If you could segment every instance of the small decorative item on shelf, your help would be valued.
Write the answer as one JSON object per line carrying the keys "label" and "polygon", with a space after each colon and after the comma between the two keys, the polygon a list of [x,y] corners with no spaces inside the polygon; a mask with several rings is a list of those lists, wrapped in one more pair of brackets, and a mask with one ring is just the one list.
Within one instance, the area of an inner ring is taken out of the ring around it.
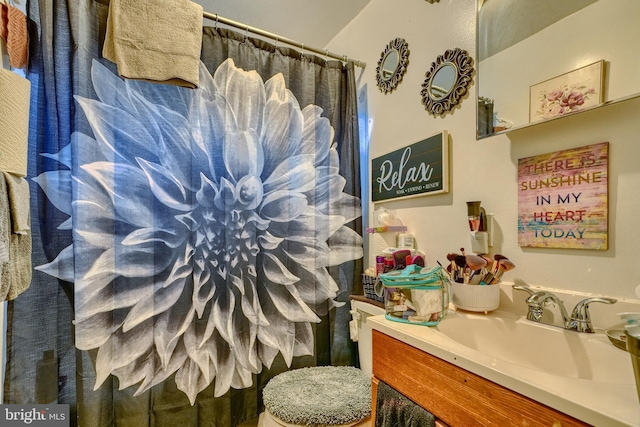
{"label": "small decorative item on shelf", "polygon": [[602,104],[604,100],[604,59],[537,84],[530,87],[530,123],[566,115]]}
{"label": "small decorative item on shelf", "polygon": [[513,122],[504,118],[500,117],[498,114],[498,112],[494,112],[493,117],[493,132],[500,132],[509,129],[513,127]]}
{"label": "small decorative item on shelf", "polygon": [[482,137],[493,134],[493,114],[494,102],[492,99],[480,96],[478,99],[477,114],[477,136]]}

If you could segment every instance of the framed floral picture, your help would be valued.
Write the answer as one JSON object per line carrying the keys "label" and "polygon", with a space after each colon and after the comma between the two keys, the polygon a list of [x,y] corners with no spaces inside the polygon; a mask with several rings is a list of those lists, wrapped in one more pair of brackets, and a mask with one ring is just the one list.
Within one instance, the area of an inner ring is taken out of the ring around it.
{"label": "framed floral picture", "polygon": [[604,59],[537,84],[530,87],[530,98],[529,121],[531,123],[563,116],[587,109],[603,103],[604,65]]}

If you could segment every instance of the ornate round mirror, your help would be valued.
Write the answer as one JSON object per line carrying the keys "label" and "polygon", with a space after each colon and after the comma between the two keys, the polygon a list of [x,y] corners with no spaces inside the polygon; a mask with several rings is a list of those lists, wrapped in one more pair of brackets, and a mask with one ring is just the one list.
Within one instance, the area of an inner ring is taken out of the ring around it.
{"label": "ornate round mirror", "polygon": [[444,63],[435,71],[429,85],[428,90],[429,94],[433,99],[438,100],[442,99],[449,95],[456,80],[457,71],[455,66],[451,63]]}
{"label": "ornate round mirror", "polygon": [[473,60],[464,49],[455,48],[447,51],[442,55],[438,56],[437,60],[433,62],[429,71],[425,74],[426,78],[422,86],[421,97],[422,95],[422,102],[428,112],[435,116],[440,116],[451,110],[461,102],[462,97],[466,94],[473,77]]}
{"label": "ornate round mirror", "polygon": [[409,52],[407,42],[401,38],[397,38],[388,44],[382,53],[376,69],[376,79],[378,87],[385,94],[390,92],[396,88],[400,82],[407,69]]}
{"label": "ornate round mirror", "polygon": [[393,49],[394,50],[389,51],[383,59],[381,68],[379,72],[380,73],[380,77],[383,81],[387,81],[391,79],[395,73],[399,63],[399,56],[397,50]]}

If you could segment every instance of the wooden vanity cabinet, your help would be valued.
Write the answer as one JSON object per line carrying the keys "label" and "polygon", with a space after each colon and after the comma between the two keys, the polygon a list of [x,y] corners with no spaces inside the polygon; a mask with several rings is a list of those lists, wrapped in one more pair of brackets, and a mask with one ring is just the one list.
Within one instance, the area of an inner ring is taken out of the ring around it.
{"label": "wooden vanity cabinet", "polygon": [[378,331],[373,329],[373,364],[374,386],[373,405],[375,411],[375,396],[376,380],[381,380],[415,402],[451,427],[495,426],[550,427],[589,426],[583,422],[474,374]]}

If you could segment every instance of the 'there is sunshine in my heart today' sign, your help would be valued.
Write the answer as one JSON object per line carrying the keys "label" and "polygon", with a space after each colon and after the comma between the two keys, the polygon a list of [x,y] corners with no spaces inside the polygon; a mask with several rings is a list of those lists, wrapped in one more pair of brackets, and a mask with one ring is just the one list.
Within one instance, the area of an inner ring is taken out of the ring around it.
{"label": "'there is sunshine in my heart today' sign", "polygon": [[373,202],[377,202],[407,197],[445,193],[449,191],[448,135],[445,130],[437,134],[408,146],[376,158],[372,160],[372,171],[371,190]]}
{"label": "'there is sunshine in my heart today' sign", "polygon": [[608,250],[608,141],[597,144],[519,159],[518,164],[518,240],[519,246],[574,249]]}

